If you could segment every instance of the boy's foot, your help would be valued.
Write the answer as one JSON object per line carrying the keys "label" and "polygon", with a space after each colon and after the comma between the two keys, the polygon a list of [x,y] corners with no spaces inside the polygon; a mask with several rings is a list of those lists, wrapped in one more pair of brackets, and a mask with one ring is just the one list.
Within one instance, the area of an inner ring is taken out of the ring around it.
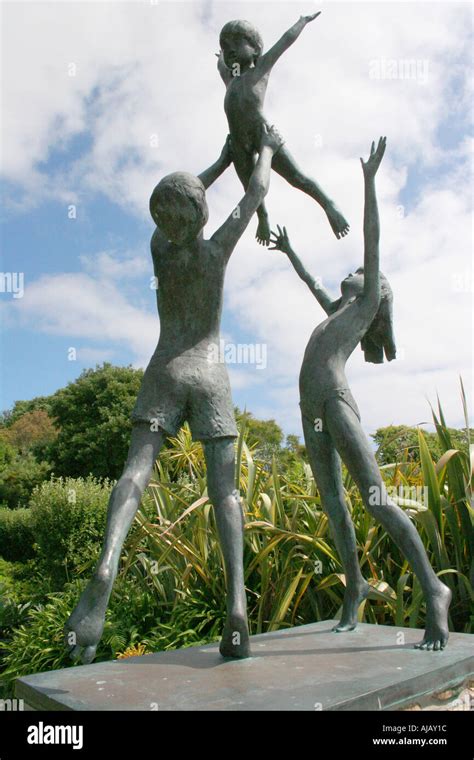
{"label": "boy's foot", "polygon": [[78,603],[65,624],[64,629],[64,640],[71,658],[80,660],[84,664],[91,663],[95,657],[98,644],[102,636],[105,620],[105,614],[113,584],[113,580],[99,577],[95,575],[88,584],[81,596]]}
{"label": "boy's foot", "polygon": [[259,223],[257,228],[256,237],[259,244],[266,246],[268,246],[270,241],[270,233],[271,235],[270,225],[268,217],[263,218],[259,219]]}
{"label": "boy's foot", "polygon": [[427,599],[427,614],[425,635],[421,643],[415,645],[416,649],[439,651],[444,649],[448,641],[449,636],[448,621],[448,611],[452,596],[451,590],[444,584],[440,583],[440,589],[429,599]]}
{"label": "boy's foot", "polygon": [[369,583],[364,582],[353,589],[346,589],[344,596],[342,614],[340,622],[331,629],[335,632],[344,632],[353,630],[356,628],[358,620],[358,609],[363,600],[367,598],[370,588]]}
{"label": "boy's foot", "polygon": [[349,225],[345,218],[332,201],[330,201],[324,209],[326,213],[328,220],[335,235],[339,239],[347,235],[349,231]]}
{"label": "boy's foot", "polygon": [[251,656],[247,619],[245,615],[230,615],[227,619],[225,623],[219,648],[220,653],[223,657],[230,658],[246,658]]}

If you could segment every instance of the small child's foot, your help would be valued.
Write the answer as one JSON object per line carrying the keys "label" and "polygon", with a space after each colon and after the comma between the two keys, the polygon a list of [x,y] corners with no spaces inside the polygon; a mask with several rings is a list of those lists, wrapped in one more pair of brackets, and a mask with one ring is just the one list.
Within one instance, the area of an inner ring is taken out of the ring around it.
{"label": "small child's foot", "polygon": [[420,643],[415,645],[416,649],[439,651],[444,649],[448,641],[449,636],[448,621],[448,611],[452,596],[451,590],[444,584],[440,583],[439,591],[427,601],[427,614],[425,635],[423,639]]}
{"label": "small child's foot", "polygon": [[223,657],[230,658],[246,658],[251,656],[247,619],[245,615],[230,615],[227,619],[225,623],[219,648],[220,653]]}
{"label": "small child's foot", "polygon": [[345,218],[332,201],[329,201],[324,210],[325,210],[328,220],[337,239],[339,239],[347,235],[349,231],[349,225]]}
{"label": "small child's foot", "polygon": [[271,235],[270,225],[268,217],[263,217],[259,219],[259,223],[257,228],[256,237],[258,243],[264,246],[268,246],[270,241],[270,233]]}
{"label": "small child's foot", "polygon": [[340,622],[331,629],[335,632],[344,632],[353,630],[356,628],[358,620],[358,609],[363,600],[367,598],[370,588],[369,584],[364,582],[352,589],[346,589],[344,596],[342,614]]}

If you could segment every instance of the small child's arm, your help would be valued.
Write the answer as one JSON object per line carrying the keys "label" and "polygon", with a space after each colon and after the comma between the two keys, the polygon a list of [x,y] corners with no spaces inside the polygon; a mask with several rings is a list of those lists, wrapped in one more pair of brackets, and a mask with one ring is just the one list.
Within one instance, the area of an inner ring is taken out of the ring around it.
{"label": "small child's arm", "polygon": [[259,58],[256,67],[261,74],[267,74],[276,62],[281,56],[297,39],[307,24],[320,15],[321,11],[312,15],[306,16],[301,16],[299,20],[288,30],[283,35],[268,51]]}
{"label": "small child's arm", "polygon": [[333,300],[328,292],[320,283],[319,279],[315,280],[307,271],[299,258],[292,248],[285,226],[282,230],[278,224],[277,226],[279,234],[272,232],[274,237],[271,241],[274,246],[268,250],[279,250],[286,253],[296,272],[299,276],[306,284],[321,306],[328,315],[332,314],[335,310],[338,302]]}
{"label": "small child's arm", "polygon": [[230,135],[228,135],[221,153],[216,162],[198,176],[206,190],[222,174],[232,161],[230,141]]}
{"label": "small child's arm", "polygon": [[232,78],[232,73],[225,63],[222,50],[220,52],[215,54],[218,58],[217,65],[218,70],[221,77],[223,81],[226,86],[228,85]]}

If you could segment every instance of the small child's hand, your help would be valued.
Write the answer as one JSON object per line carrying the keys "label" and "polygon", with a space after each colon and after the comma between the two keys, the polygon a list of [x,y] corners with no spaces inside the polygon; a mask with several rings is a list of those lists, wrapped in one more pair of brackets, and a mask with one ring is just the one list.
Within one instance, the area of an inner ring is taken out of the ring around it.
{"label": "small child's hand", "polygon": [[291,246],[285,226],[283,229],[277,224],[278,234],[273,231],[270,234],[274,236],[274,240],[271,237],[270,242],[274,245],[268,249],[270,250],[279,250],[287,254],[292,250]]}
{"label": "small child's hand", "polygon": [[264,123],[262,127],[261,149],[266,146],[271,148],[272,152],[275,154],[281,147],[284,143],[284,140],[278,131],[273,125],[269,127]]}
{"label": "small child's hand", "polygon": [[372,143],[370,155],[365,163],[361,157],[360,160],[365,177],[374,177],[378,169],[384,154],[386,146],[386,137],[380,137],[376,150],[374,141]]}
{"label": "small child's hand", "polygon": [[303,16],[300,17],[300,21],[304,22],[305,24],[309,23],[318,17],[321,13],[321,11],[311,15]]}

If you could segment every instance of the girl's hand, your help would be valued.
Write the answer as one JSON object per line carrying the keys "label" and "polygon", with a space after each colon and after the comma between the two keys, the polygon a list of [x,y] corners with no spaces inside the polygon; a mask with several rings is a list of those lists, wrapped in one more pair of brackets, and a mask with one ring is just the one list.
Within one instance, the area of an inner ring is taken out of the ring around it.
{"label": "girl's hand", "polygon": [[365,177],[374,177],[378,169],[384,154],[386,146],[386,137],[380,137],[376,150],[374,141],[372,143],[370,155],[365,163],[361,157],[360,159],[363,171]]}
{"label": "girl's hand", "polygon": [[303,16],[300,17],[300,21],[306,24],[312,21],[318,17],[320,15],[321,11],[311,15]]}
{"label": "girl's hand", "polygon": [[270,242],[274,245],[268,249],[270,250],[279,250],[287,254],[292,250],[291,246],[285,226],[283,229],[277,224],[278,234],[272,231],[271,233],[274,237],[274,239],[270,238]]}

